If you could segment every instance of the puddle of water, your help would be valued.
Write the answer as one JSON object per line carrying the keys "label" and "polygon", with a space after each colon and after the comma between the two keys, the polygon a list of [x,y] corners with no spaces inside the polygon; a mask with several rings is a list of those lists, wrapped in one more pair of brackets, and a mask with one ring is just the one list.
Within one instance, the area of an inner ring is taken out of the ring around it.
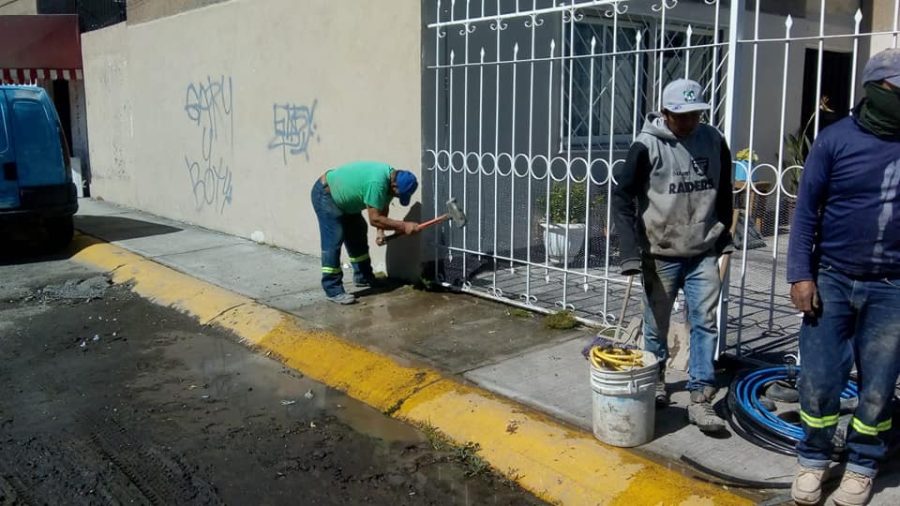
{"label": "puddle of water", "polygon": [[188,368],[198,396],[209,395],[211,399],[235,403],[246,412],[263,410],[274,416],[281,416],[290,420],[325,414],[330,414],[357,432],[391,443],[416,444],[425,441],[425,437],[415,428],[386,416],[377,410],[325,385],[288,370],[278,362],[252,352],[234,343],[198,334],[168,334],[176,338],[165,345],[164,353],[167,358],[182,363]]}
{"label": "puddle of water", "polygon": [[391,443],[396,442],[400,443],[415,444],[425,441],[425,437],[416,429],[406,424],[397,421],[364,404],[343,396],[349,402],[345,404],[340,404],[343,408],[334,413],[337,418],[358,432],[370,435]]}

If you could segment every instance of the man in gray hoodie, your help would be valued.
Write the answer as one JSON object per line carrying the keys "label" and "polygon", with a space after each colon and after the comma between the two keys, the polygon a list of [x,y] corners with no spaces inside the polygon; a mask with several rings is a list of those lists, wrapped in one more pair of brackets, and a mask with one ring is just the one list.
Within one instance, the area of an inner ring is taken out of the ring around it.
{"label": "man in gray hoodie", "polygon": [[690,422],[706,433],[725,430],[725,422],[716,415],[711,403],[715,396],[714,358],[717,338],[716,308],[721,285],[717,263],[719,256],[732,250],[730,231],[733,205],[730,152],[722,134],[712,126],[701,123],[701,114],[711,107],[702,100],[702,88],[694,81],[679,79],[668,84],[662,94],[662,112],[648,115],[642,131],[630,148],[626,161],[614,171],[613,217],[619,240],[622,273],[626,275],[642,274],[644,293],[643,330],[645,349],[655,354],[660,362],[657,403],[664,407],[669,401],[665,385],[665,365],[668,358],[667,339],[671,313],[679,288],[685,292],[690,328],[689,390],[691,401],[688,411]]}

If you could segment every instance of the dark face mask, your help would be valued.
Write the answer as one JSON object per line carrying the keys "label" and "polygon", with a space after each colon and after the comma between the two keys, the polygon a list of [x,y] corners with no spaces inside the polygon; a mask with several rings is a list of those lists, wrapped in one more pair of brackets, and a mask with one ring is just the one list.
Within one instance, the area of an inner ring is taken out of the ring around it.
{"label": "dark face mask", "polygon": [[862,126],[876,135],[884,137],[900,137],[900,90],[888,89],[877,83],[867,83],[865,86],[866,98],[862,103],[858,114],[859,121]]}

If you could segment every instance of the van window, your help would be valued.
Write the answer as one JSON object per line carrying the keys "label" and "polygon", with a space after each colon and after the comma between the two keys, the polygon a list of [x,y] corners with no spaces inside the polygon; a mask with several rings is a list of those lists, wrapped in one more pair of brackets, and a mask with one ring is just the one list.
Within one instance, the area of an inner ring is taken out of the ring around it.
{"label": "van window", "polygon": [[39,101],[21,100],[13,100],[12,107],[13,124],[16,137],[16,155],[20,186],[33,186],[63,184],[66,177],[56,124]]}

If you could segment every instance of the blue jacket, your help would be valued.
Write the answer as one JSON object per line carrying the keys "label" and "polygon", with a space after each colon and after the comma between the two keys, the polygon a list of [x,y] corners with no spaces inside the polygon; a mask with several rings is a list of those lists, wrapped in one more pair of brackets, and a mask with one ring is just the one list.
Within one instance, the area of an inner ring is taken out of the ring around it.
{"label": "blue jacket", "polygon": [[809,153],[801,179],[796,209],[791,229],[787,265],[787,279],[789,283],[814,279],[820,261],[853,278],[864,279],[897,278],[900,274],[900,140],[879,137],[862,128],[853,117],[848,117],[823,130]]}

